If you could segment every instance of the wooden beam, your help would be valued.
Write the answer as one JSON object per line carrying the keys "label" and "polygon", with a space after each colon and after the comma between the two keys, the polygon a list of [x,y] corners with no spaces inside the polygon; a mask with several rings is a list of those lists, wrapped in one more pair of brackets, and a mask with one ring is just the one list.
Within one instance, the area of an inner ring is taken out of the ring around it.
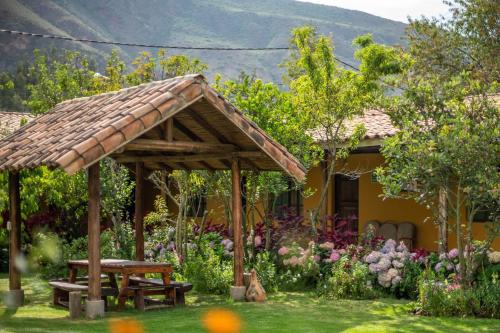
{"label": "wooden beam", "polygon": [[10,227],[9,256],[9,290],[21,290],[21,273],[15,264],[21,252],[21,227],[20,194],[20,185],[19,174],[16,170],[9,172],[9,193],[10,207],[9,211]]}
{"label": "wooden beam", "polygon": [[143,139],[136,139],[125,146],[125,150],[134,151],[152,151],[175,152],[183,152],[187,153],[192,152],[212,152],[216,153],[223,152],[231,152],[237,150],[236,146],[229,144],[223,144],[199,142],[188,142],[178,141],[168,142],[163,140]]}
{"label": "wooden beam", "polygon": [[143,224],[144,216],[143,199],[144,177],[144,164],[141,162],[137,162],[135,169],[135,232],[136,254],[135,256],[137,261],[144,261],[144,222]]}
{"label": "wooden beam", "polygon": [[100,180],[99,161],[88,167],[88,259],[89,263],[88,274],[88,299],[91,301],[101,300],[100,271],[101,273],[100,260]]}
{"label": "wooden beam", "polygon": [[233,158],[231,163],[232,185],[232,211],[234,246],[234,286],[244,286],[243,275],[243,246],[242,223],[242,212],[241,189],[240,185],[241,181],[240,163],[237,158]]}
{"label": "wooden beam", "polygon": [[202,139],[190,130],[179,121],[175,119],[174,118],[173,123],[175,128],[181,132],[186,136],[193,141],[198,142],[204,141]]}
{"label": "wooden beam", "polygon": [[209,160],[217,160],[231,158],[249,158],[249,159],[266,157],[263,153],[259,151],[243,151],[241,152],[229,153],[217,154],[213,153],[211,154],[201,154],[178,156],[146,155],[148,156],[134,156],[124,155],[112,156],[116,161],[120,163],[149,162],[163,162],[167,163],[188,162],[197,162]]}
{"label": "wooden beam", "polygon": [[164,139],[169,142],[172,142],[174,139],[174,133],[173,129],[174,127],[173,122],[173,118],[166,119],[164,131],[165,136]]}
{"label": "wooden beam", "polygon": [[224,135],[214,128],[200,115],[195,111],[191,110],[193,109],[190,109],[186,110],[188,115],[199,125],[206,131],[216,138],[219,142],[224,143],[229,143],[229,141]]}

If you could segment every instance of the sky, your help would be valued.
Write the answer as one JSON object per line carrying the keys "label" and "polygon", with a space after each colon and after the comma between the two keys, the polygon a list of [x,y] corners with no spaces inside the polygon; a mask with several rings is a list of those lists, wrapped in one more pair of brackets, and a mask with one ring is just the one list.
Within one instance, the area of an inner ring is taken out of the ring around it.
{"label": "sky", "polygon": [[390,19],[407,23],[408,22],[407,17],[409,14],[413,19],[422,16],[420,15],[431,16],[448,15],[448,6],[442,3],[442,0],[298,0],[301,1],[322,4],[363,11],[378,16]]}

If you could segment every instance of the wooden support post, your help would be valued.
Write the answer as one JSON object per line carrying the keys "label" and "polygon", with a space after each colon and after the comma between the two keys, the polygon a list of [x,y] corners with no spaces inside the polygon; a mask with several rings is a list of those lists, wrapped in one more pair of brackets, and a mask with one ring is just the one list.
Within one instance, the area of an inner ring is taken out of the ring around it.
{"label": "wooden support post", "polygon": [[82,311],[82,302],[81,304],[82,296],[81,291],[71,291],[73,292],[69,292],[69,317],[72,319],[77,319],[81,317]]}
{"label": "wooden support post", "polygon": [[136,162],[136,173],[135,204],[135,220],[136,252],[136,260],[143,261],[144,259],[144,226],[143,222],[144,218],[143,199],[144,175],[144,164],[141,162]]}
{"label": "wooden support post", "polygon": [[88,168],[88,258],[89,262],[88,275],[88,300],[93,301],[101,300],[100,271],[101,271],[100,262],[100,180],[99,163],[97,162]]}
{"label": "wooden support post", "polygon": [[440,254],[448,252],[448,236],[447,232],[448,214],[447,189],[444,187],[439,190],[439,198],[438,202],[439,206],[438,209],[439,213],[438,220],[439,218],[438,225],[439,238],[438,250]]}
{"label": "wooden support post", "polygon": [[20,200],[20,187],[19,174],[16,170],[12,172],[9,172],[9,190],[10,208],[9,212],[10,226],[9,259],[9,290],[21,290],[21,274],[15,264],[17,258],[21,253],[21,223]]}
{"label": "wooden support post", "polygon": [[241,180],[240,163],[238,159],[233,159],[231,164],[232,178],[232,212],[234,240],[234,286],[239,287],[244,286],[243,271],[243,247],[242,224],[242,212],[241,189],[240,182]]}
{"label": "wooden support post", "polygon": [[166,120],[165,125],[165,140],[169,142],[172,142],[174,137],[173,132],[174,125],[173,118],[170,118]]}

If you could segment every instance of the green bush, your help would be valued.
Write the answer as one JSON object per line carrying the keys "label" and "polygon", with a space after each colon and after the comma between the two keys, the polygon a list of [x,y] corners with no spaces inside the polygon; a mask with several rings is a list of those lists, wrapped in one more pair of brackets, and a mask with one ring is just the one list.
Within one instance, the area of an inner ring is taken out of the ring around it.
{"label": "green bush", "polygon": [[210,247],[206,247],[200,254],[195,254],[189,257],[184,266],[184,276],[194,287],[196,291],[217,294],[227,294],[232,283],[233,279],[233,261],[222,258]]}
{"label": "green bush", "polygon": [[325,277],[324,282],[320,283],[319,290],[321,295],[336,299],[348,298],[353,299],[368,299],[376,297],[377,293],[373,288],[373,278],[369,271],[368,266],[361,261],[351,260],[347,256],[343,256],[332,265],[331,276]]}
{"label": "green bush", "polygon": [[[34,243],[29,252],[29,259],[31,268],[39,273],[46,278],[59,278],[68,276],[67,263],[69,260],[88,259],[88,236],[75,239],[70,243],[57,238],[54,234],[48,233],[38,233],[35,237]],[[124,230],[119,231],[128,234],[126,235],[120,234],[114,230],[105,230],[100,234],[101,258],[133,259],[134,249],[134,239],[129,226],[123,226]],[[123,240],[129,236],[131,240]]]}
{"label": "green bush", "polygon": [[417,311],[425,315],[438,316],[454,316],[463,317],[470,316],[494,318],[500,318],[500,282],[496,279],[478,281],[473,287],[464,290],[460,285],[441,281],[435,278],[434,273],[424,272],[419,285],[419,296],[418,300]]}
{"label": "green bush", "polygon": [[411,260],[407,260],[404,264],[402,271],[402,278],[400,282],[394,287],[393,286],[393,291],[396,297],[401,298],[405,298],[415,300],[418,298],[418,285],[419,279],[423,271],[423,268],[421,263]]}
{"label": "green bush", "polygon": [[252,268],[256,270],[259,280],[266,292],[270,293],[278,291],[279,281],[276,266],[271,256],[271,252],[261,252],[256,255],[255,261],[247,270],[253,269]]}

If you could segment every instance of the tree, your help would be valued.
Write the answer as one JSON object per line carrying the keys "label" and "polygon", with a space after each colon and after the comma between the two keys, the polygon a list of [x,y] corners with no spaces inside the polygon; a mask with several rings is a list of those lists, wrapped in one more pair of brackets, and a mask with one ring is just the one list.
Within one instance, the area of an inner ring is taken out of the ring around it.
{"label": "tree", "polygon": [[[498,139],[500,133],[498,101],[490,94],[498,91],[498,64],[488,58],[498,51],[498,42],[488,37],[491,32],[491,9],[500,9],[491,1],[461,1],[454,1],[453,17],[447,21],[424,19],[411,22],[409,33],[409,47],[400,81],[401,86],[405,89],[403,95],[390,98],[388,108],[392,120],[399,130],[398,134],[385,141],[382,151],[387,164],[376,172],[387,196],[412,198],[430,209],[435,221],[440,221],[440,251],[445,251],[445,237],[449,228],[456,234],[460,263],[460,274],[464,287],[471,284],[476,265],[474,253],[484,254],[500,231],[499,218],[499,192],[500,179],[498,169],[500,162]],[[486,209],[490,212],[488,227],[489,238],[482,244],[475,243],[472,237],[472,224],[477,211]]]}
{"label": "tree", "polygon": [[[298,112],[292,102],[292,96],[289,92],[281,91],[278,86],[272,83],[266,83],[259,79],[242,72],[238,80],[230,80],[222,81],[220,75],[215,78],[214,88],[242,111],[244,115],[253,121],[275,140],[283,145],[307,167],[314,163],[319,155],[319,151],[311,136],[306,130],[309,124],[305,113]],[[252,236],[250,244],[254,244],[253,240],[256,212],[265,224],[266,228],[266,249],[270,248],[270,232],[272,221],[269,215],[273,210],[275,200],[282,193],[288,190],[289,179],[280,172],[270,172],[248,171],[243,174],[246,181],[246,201],[249,208],[250,216],[245,219],[244,230]],[[225,210],[230,212],[230,190],[218,194],[225,195]],[[257,205],[260,201],[263,207],[262,212],[257,209]],[[230,184],[230,178],[225,176],[226,184]],[[300,187],[301,183],[294,186]],[[230,185],[222,188],[230,188]],[[251,256],[254,251],[250,251]]]}
{"label": "tree", "polygon": [[[361,62],[360,73],[345,69],[339,66],[334,55],[332,43],[326,36],[318,36],[314,28],[308,26],[293,29],[291,43],[294,51],[291,56],[290,60],[286,65],[288,72],[291,90],[295,107],[303,112],[310,123],[306,128],[312,128],[315,136],[320,139],[331,161],[327,169],[327,183],[331,182],[334,175],[338,172],[336,160],[346,158],[350,150],[356,146],[364,135],[364,126],[359,126],[348,136],[345,127],[347,121],[360,114],[368,107],[372,105],[376,97],[381,91],[377,80],[383,76],[398,73],[400,69],[396,58],[397,54],[395,50],[374,43],[370,35],[361,36],[353,41],[358,48],[354,56]],[[325,186],[321,191],[320,199],[317,206],[310,214],[313,230],[315,230],[328,190]]]}

